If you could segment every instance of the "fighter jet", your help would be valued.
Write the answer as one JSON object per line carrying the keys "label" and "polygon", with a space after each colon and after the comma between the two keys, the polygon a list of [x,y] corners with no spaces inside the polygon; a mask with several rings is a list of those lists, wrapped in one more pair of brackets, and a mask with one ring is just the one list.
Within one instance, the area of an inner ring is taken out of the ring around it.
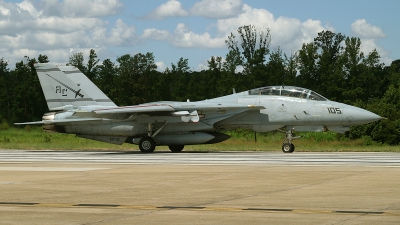
{"label": "fighter jet", "polygon": [[149,153],[154,151],[157,146],[168,146],[172,152],[181,152],[185,145],[206,144],[218,143],[226,140],[231,137],[222,132],[240,128],[263,132],[281,130],[286,134],[281,148],[284,153],[292,153],[295,149],[292,141],[298,137],[294,135],[294,131],[308,131],[323,132],[328,130],[343,133],[349,130],[351,126],[369,123],[382,119],[380,116],[363,109],[330,100],[311,90],[299,87],[289,86],[273,86],[263,87],[212,99],[193,102],[160,101],[130,106],[118,106],[113,102],[93,83],[80,71],[76,67],[52,64],[36,64],[35,68],[50,112],[45,114],[41,121],[34,122],[16,123],[16,125],[28,125],[37,124],[43,126],[44,131],[74,134],[79,137],[121,145],[125,142],[139,145],[140,152]]}

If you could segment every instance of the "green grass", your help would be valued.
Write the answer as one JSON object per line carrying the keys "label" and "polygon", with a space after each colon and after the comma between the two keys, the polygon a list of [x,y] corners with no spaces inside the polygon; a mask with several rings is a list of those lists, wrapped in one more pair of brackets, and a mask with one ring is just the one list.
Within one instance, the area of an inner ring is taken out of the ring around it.
{"label": "green grass", "polygon": [[[117,145],[80,138],[70,134],[48,133],[42,131],[41,127],[36,127],[27,126],[24,128],[4,127],[0,127],[0,149],[9,149],[50,150],[68,150],[127,151],[138,150],[138,146],[126,143],[122,145]],[[296,135],[300,135],[303,137],[294,141],[296,148],[295,152],[333,152],[350,151],[354,152],[379,151],[400,152],[400,147],[396,146],[383,145],[373,141],[368,137],[356,140],[351,140],[346,138],[342,135],[331,132],[320,133],[310,132],[300,132]],[[284,134],[279,132],[257,133],[257,140],[255,143],[254,132],[245,130],[231,131],[226,133],[232,136],[232,138],[224,142],[216,144],[185,146],[185,150],[200,151],[281,151],[281,146],[284,138]],[[167,146],[158,146],[156,150],[168,150]]]}

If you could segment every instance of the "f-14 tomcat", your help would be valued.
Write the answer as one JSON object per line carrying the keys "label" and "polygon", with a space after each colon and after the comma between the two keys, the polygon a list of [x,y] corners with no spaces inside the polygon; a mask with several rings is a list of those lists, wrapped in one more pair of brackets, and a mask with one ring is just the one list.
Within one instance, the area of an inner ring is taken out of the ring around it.
{"label": "f-14 tomcat", "polygon": [[311,90],[303,88],[290,86],[268,86],[203,101],[189,102],[162,101],[130,106],[117,106],[103,92],[75,67],[52,64],[36,64],[35,66],[50,112],[43,115],[42,121],[21,123],[15,125],[25,125],[36,124],[43,125],[44,131],[73,134],[84,138],[116,144],[129,143],[138,144],[141,152],[148,153],[153,152],[157,146],[168,146],[172,152],[181,152],[185,145],[206,144],[219,143],[231,137],[221,132],[240,128],[251,129],[258,132],[266,132],[282,129],[287,134],[282,146],[283,153],[292,153],[295,148],[291,141],[297,138],[292,131],[312,131],[321,132],[329,130],[342,133],[349,130],[350,126],[364,124],[379,120],[381,117],[364,109],[332,101]]}

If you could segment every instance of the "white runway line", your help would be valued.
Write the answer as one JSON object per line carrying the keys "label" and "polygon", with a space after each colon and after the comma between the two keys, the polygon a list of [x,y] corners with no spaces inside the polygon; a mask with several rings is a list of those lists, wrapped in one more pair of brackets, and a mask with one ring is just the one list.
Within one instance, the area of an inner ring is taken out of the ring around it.
{"label": "white runway line", "polygon": [[[60,163],[82,163],[87,164],[94,163],[117,164],[171,164],[194,165],[233,165],[238,164],[268,165],[275,166],[281,165],[300,166],[353,166],[396,167],[400,167],[400,153],[366,152],[336,153],[300,153],[286,154],[279,152],[184,152],[180,153],[160,152],[156,152],[152,154],[143,154],[135,152],[122,152],[68,151],[39,151],[17,150],[0,150],[0,164],[13,163],[59,162]],[[57,170],[57,168],[46,168],[50,170]]]}
{"label": "white runway line", "polygon": [[37,171],[41,172],[45,171],[50,172],[81,172],[86,171],[101,170],[110,169],[108,168],[82,168],[76,167],[72,168],[64,167],[0,167],[0,171]]}

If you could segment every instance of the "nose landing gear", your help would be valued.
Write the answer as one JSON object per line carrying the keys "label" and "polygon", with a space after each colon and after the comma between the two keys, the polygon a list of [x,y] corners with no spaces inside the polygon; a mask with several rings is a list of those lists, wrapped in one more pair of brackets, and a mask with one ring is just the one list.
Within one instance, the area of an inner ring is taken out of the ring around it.
{"label": "nose landing gear", "polygon": [[295,147],[292,143],[292,140],[302,137],[300,136],[295,136],[294,132],[293,134],[294,129],[290,129],[285,132],[284,132],[286,137],[285,138],[284,142],[283,140],[282,151],[285,153],[293,153],[295,149]]}

